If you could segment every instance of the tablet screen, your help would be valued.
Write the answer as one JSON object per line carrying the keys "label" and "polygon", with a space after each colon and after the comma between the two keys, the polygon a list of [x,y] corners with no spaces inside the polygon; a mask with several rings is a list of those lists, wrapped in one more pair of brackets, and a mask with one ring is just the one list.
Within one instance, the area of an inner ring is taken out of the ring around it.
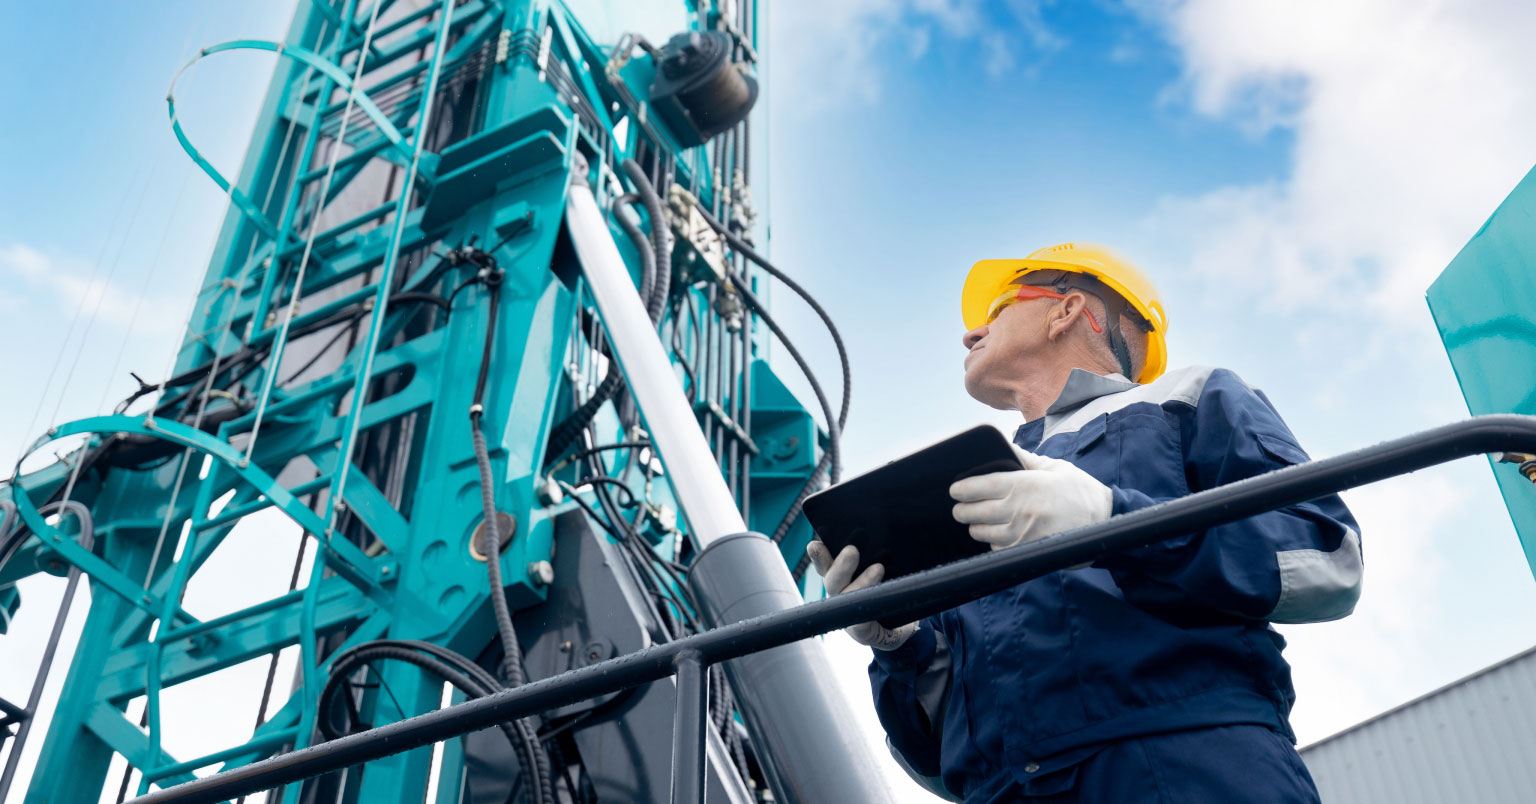
{"label": "tablet screen", "polygon": [[1022,469],[1009,441],[996,427],[981,425],[808,497],[803,508],[816,534],[834,556],[849,544],[858,546],[861,560],[858,572],[876,562],[885,564],[887,580],[989,551],[988,546],[970,538],[967,526],[952,519],[953,500],[947,490],[958,479],[987,473]]}

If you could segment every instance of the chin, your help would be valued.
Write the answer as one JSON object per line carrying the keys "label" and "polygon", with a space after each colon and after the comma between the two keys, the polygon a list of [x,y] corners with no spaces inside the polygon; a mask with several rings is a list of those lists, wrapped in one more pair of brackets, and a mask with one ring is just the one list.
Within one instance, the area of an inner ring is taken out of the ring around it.
{"label": "chin", "polygon": [[964,380],[964,386],[967,394],[977,401],[992,408],[999,410],[1015,410],[1012,399],[1000,389],[990,386],[984,382],[984,375],[974,370],[967,370]]}

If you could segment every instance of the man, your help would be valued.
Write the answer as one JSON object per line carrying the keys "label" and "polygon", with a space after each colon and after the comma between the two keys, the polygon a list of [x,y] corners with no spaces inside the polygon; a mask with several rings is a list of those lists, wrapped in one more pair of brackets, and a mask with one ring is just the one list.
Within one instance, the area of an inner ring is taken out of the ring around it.
{"label": "man", "polygon": [[[898,629],[867,623],[848,629],[853,638],[876,649],[870,672],[877,710],[895,751],[917,775],[934,778],[952,798],[967,802],[1240,803],[1316,802],[1318,794],[1295,749],[1288,717],[1294,696],[1282,638],[1269,624],[1333,620],[1349,614],[1358,598],[1362,564],[1356,524],[1338,496],[1330,496],[1042,577]],[[956,519],[969,525],[970,536],[999,550],[1308,460],[1268,400],[1225,369],[1188,368],[1166,373],[1165,316],[1152,284],[1136,269],[1099,245],[1064,243],[1019,259],[977,262],[963,289],[966,390],[994,408],[1018,410],[1027,420],[1014,437],[1024,469],[962,480],[951,486]],[[878,563],[853,579],[859,557],[852,547],[833,559],[818,541],[808,548],[830,595],[864,588],[884,577]]]}

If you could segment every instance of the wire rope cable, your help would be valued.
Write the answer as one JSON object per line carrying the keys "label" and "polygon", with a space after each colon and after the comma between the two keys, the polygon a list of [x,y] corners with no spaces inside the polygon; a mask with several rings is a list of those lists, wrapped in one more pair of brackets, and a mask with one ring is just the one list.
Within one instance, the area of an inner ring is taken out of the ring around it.
{"label": "wire rope cable", "polygon": [[[369,22],[364,34],[341,122],[329,155],[327,169],[316,197],[315,206],[310,216],[305,242],[294,282],[293,294],[281,327],[275,338],[269,357],[270,363],[258,401],[251,431],[247,442],[244,460],[249,461],[254,453],[265,414],[286,347],[290,329],[303,298],[304,282],[315,238],[345,139],[350,113],[361,91],[358,85],[365,70],[379,13],[379,7],[384,3],[375,1],[372,5]],[[408,186],[402,189],[401,205],[394,214],[403,218],[411,191]],[[425,135],[424,128],[426,115],[424,110],[422,124],[415,136],[418,144]]]}
{"label": "wire rope cable", "polygon": [[[58,370],[63,363],[71,339],[89,298],[87,294],[81,294],[74,307],[74,311],[60,343],[57,355],[50,363],[49,371],[40,391],[38,401],[28,425],[22,432],[24,439],[33,432],[47,402],[48,393],[52,386]],[[105,260],[118,223],[127,207],[132,193],[131,188],[138,181],[130,181],[130,188],[124,192],[103,237],[99,253],[93,263],[92,271],[86,282],[87,287],[93,287]],[[24,440],[17,458],[18,462],[27,454],[28,443]],[[147,182],[141,188],[141,193],[147,193]]]}
{"label": "wire rope cable", "polygon": [[[78,587],[81,571],[78,566],[70,566],[65,589],[53,625],[46,642],[24,711],[36,713],[61,640],[62,633]],[[95,528],[89,507],[77,501],[63,501],[43,505],[39,509],[39,514],[68,513],[75,517],[79,531],[77,538],[82,548],[88,551],[93,549]],[[12,785],[22,752],[35,721],[34,716],[29,716],[21,722],[12,738],[3,769],[0,773],[0,801],[5,801]],[[24,525],[17,530],[25,532]]]}
{"label": "wire rope cable", "polygon": [[[61,342],[58,354],[52,363],[31,420],[23,432],[24,439],[36,425],[42,410],[46,405],[47,393],[68,349],[68,345],[91,294],[87,292],[81,294]],[[113,231],[127,206],[132,190],[124,192],[101,243],[101,248],[86,284],[87,289],[94,287],[106,259]],[[77,349],[76,357],[71,366],[69,374],[61,385],[59,391],[60,395],[52,414],[52,419],[56,420],[80,354],[83,350],[92,323],[106,290],[104,286],[96,298],[96,304]],[[149,179],[154,176],[160,155],[158,151],[143,175],[143,182],[137,182],[140,194],[135,202],[131,220],[136,221],[150,186]],[[186,53],[198,34],[208,21],[208,10],[204,10],[187,30],[178,53]],[[121,256],[122,247],[133,228],[131,221],[124,233],[112,262],[114,269]],[[28,447],[24,440],[18,462],[25,456]],[[136,183],[130,181],[130,188]]]}
{"label": "wire rope cable", "polygon": [[[452,30],[452,16],[457,4],[449,0],[445,0],[432,59],[437,63],[428,70],[429,75],[423,91],[424,100],[415,130],[410,162],[401,179],[401,192],[390,241],[397,245],[404,230],[404,222],[411,208],[418,170],[427,135],[430,131],[441,61],[441,48],[446,46],[448,33]],[[370,326],[364,340],[352,404],[352,409],[342,442],[346,447],[339,450],[338,466],[344,468],[350,465],[362,419],[362,408],[365,403],[380,334],[379,328]],[[333,485],[332,494],[327,497],[327,526],[335,515],[336,504],[344,500],[345,487],[349,472],[340,471]],[[398,253],[398,248],[385,255],[380,282],[380,301],[384,300]]]}

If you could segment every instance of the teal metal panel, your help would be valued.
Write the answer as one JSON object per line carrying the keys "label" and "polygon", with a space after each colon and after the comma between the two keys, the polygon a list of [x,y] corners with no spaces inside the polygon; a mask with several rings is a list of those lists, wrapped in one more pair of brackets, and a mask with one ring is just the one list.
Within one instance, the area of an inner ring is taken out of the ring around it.
{"label": "teal metal panel", "polygon": [[[1497,413],[1536,414],[1536,168],[1527,174],[1430,287],[1426,297],[1470,411],[1474,414]],[[1536,485],[1519,473],[1515,464],[1495,461],[1492,468],[1529,562],[1536,573]]]}

